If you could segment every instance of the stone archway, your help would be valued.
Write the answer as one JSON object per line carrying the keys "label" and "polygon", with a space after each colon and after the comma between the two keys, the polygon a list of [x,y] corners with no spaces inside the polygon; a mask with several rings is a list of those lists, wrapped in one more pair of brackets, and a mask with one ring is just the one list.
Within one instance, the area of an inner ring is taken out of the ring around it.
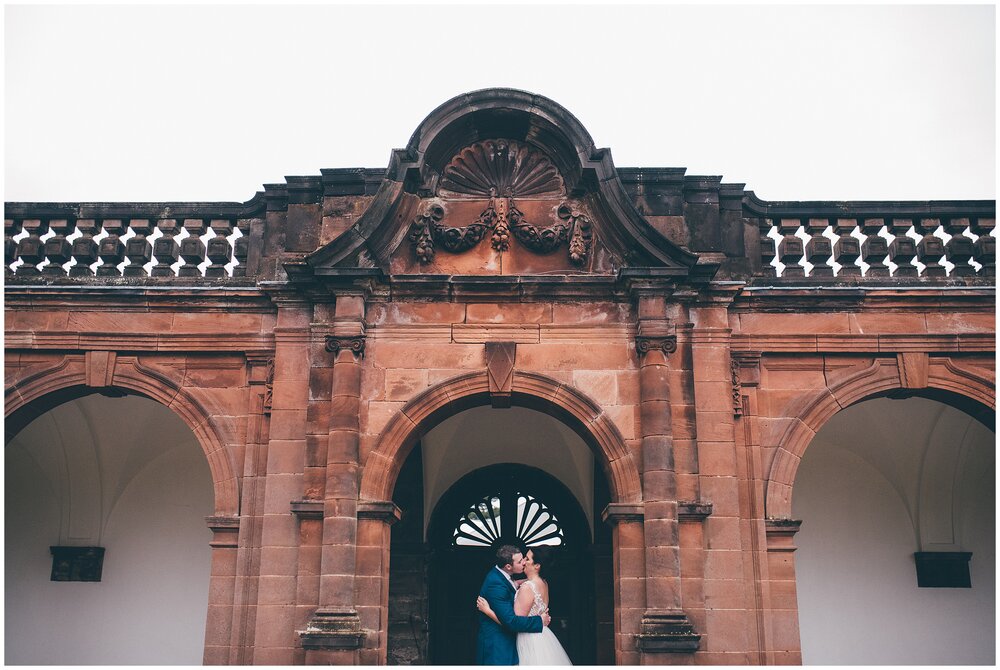
{"label": "stone archway", "polygon": [[238,432],[228,416],[232,413],[214,405],[208,396],[198,397],[178,380],[174,371],[146,363],[137,356],[118,356],[115,352],[99,351],[53,357],[24,370],[5,390],[5,425],[9,428],[27,425],[33,417],[66,401],[93,393],[123,392],[147,398],[160,404],[176,415],[192,432],[207,462],[212,481],[213,513],[204,520],[211,531],[211,583],[206,604],[207,616],[205,623],[205,662],[216,659],[218,650],[228,651],[237,569],[237,539],[240,528],[240,483],[229,446],[239,444]]}
{"label": "stone archway", "polygon": [[[485,373],[477,372],[457,376],[425,391],[411,400],[389,421],[366,460],[361,481],[358,511],[358,582],[365,585],[356,591],[357,610],[362,622],[377,622],[378,632],[375,637],[381,662],[386,663],[388,607],[390,526],[399,516],[392,499],[397,478],[413,446],[435,425],[446,418],[463,410],[490,403],[489,384]],[[515,372],[512,384],[511,404],[544,412],[563,422],[580,436],[591,449],[607,480],[611,503],[638,506],[642,499],[640,476],[632,454],[614,423],[604,414],[600,407],[578,390],[544,375],[528,372]],[[622,549],[641,549],[641,537],[615,532],[612,541],[612,556],[619,556]],[[621,618],[615,614],[615,635],[638,633],[638,630],[621,630]],[[614,583],[614,603],[621,602],[620,583]]]}
{"label": "stone archway", "polygon": [[992,370],[966,363],[960,365],[950,358],[907,353],[891,358],[876,358],[866,367],[852,369],[839,379],[791,404],[769,420],[760,440],[761,445],[775,452],[766,471],[764,494],[768,561],[768,589],[772,595],[770,615],[774,628],[780,626],[789,631],[796,649],[800,644],[796,595],[795,548],[793,539],[801,522],[793,518],[792,508],[793,488],[802,458],[815,436],[832,417],[842,410],[869,399],[894,395],[899,397],[920,396],[941,400],[967,413],[982,422],[995,417],[995,390]]}
{"label": "stone archway", "polygon": [[803,522],[795,538],[795,588],[803,663],[808,665],[901,664],[990,664],[994,658],[995,580],[995,433],[968,413],[935,399],[914,396],[905,398],[876,397],[853,404],[830,419],[812,441],[797,472],[792,514]]}
{"label": "stone archway", "polygon": [[[135,394],[92,393],[56,405],[33,420],[5,444],[6,492],[7,662],[18,664],[198,664],[203,659],[213,553],[204,519],[213,512],[214,496],[211,474],[195,435],[175,413],[157,401]],[[83,551],[79,563],[70,557]]]}
{"label": "stone archway", "polygon": [[777,446],[766,480],[765,515],[768,519],[791,519],[791,503],[795,475],[804,453],[820,428],[839,411],[863,400],[899,390],[916,396],[926,392],[950,400],[961,409],[967,409],[963,400],[995,412],[996,403],[994,381],[986,370],[959,366],[947,358],[932,358],[926,361],[926,375],[924,384],[916,388],[906,382],[900,355],[898,359],[877,359],[867,368],[804,398],[785,411],[786,421],[773,423],[771,434],[762,436],[762,444]]}
{"label": "stone archway", "polygon": [[88,352],[87,354],[66,356],[23,377],[5,389],[5,424],[19,426],[58,402],[93,392],[116,389],[137,394],[155,400],[177,414],[194,433],[206,457],[212,475],[215,501],[214,517],[235,517],[239,515],[239,479],[225,444],[235,442],[235,431],[232,427],[219,425],[221,412],[211,413],[202,402],[163,372],[140,362],[137,357],[118,357],[112,352]]}

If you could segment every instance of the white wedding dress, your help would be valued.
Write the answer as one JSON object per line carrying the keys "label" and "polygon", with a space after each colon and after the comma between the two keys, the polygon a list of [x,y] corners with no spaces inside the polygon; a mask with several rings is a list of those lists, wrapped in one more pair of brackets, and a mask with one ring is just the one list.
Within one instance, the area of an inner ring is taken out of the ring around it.
{"label": "white wedding dress", "polygon": [[[572,665],[571,661],[553,632],[547,626],[543,626],[542,633],[518,633],[516,639],[516,645],[519,658],[519,665]],[[527,616],[536,616],[546,611],[549,607],[531,581],[525,581],[520,588],[530,588],[534,597],[534,601]]]}

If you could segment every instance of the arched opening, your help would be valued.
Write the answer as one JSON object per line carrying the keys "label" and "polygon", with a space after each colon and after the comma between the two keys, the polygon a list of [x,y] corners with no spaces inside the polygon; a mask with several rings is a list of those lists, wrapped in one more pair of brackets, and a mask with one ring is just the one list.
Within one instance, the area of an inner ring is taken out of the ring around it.
{"label": "arched opening", "polygon": [[600,513],[610,500],[609,486],[591,448],[566,424],[543,412],[521,406],[502,410],[479,406],[456,413],[432,427],[410,453],[397,478],[393,499],[402,511],[402,520],[392,527],[389,590],[388,662],[393,663],[439,664],[472,664],[475,657],[476,618],[473,604],[485,574],[491,567],[495,548],[501,542],[516,541],[529,546],[537,542],[558,545],[558,561],[549,575],[554,620],[552,627],[575,663],[613,662],[613,595],[610,529],[600,521]]}
{"label": "arched opening", "polygon": [[[805,664],[993,664],[995,654],[995,436],[982,412],[943,403],[938,397],[870,398],[844,409],[824,423],[806,449],[795,474],[791,516],[801,520],[795,563],[802,659]],[[923,561],[920,580],[927,584],[927,565],[945,566],[943,586],[919,586],[917,560]],[[962,584],[962,570],[968,568],[969,587]]]}
{"label": "arched opening", "polygon": [[[14,664],[201,664],[203,655],[211,562],[210,535],[204,522],[216,507],[212,475],[199,439],[178,415],[153,399],[117,393],[118,398],[97,394],[67,396],[60,405],[38,397],[42,409],[25,406],[12,420],[31,412],[14,436],[8,435],[5,457],[5,610],[6,662]],[[78,581],[96,574],[65,562],[54,566],[52,547],[96,547],[104,550],[100,581]]]}

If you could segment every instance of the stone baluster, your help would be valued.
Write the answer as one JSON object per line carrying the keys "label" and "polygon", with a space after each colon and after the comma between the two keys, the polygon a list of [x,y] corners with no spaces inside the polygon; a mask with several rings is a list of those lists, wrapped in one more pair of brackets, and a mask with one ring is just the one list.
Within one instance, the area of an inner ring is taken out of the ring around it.
{"label": "stone baluster", "polygon": [[154,227],[150,220],[131,219],[130,226],[135,235],[126,242],[125,249],[126,256],[129,262],[124,268],[123,274],[128,277],[147,276],[145,265],[152,260],[152,246],[147,238],[152,232]]}
{"label": "stone baluster", "polygon": [[17,276],[39,276],[41,273],[37,267],[44,259],[44,244],[40,239],[48,230],[48,222],[36,219],[27,219],[22,221],[22,229],[28,232],[28,236],[22,239],[18,244],[16,253],[25,263],[17,268]]}
{"label": "stone baluster", "polygon": [[18,244],[13,238],[21,232],[21,221],[12,219],[5,219],[4,223],[5,243],[5,275],[10,275],[14,273],[10,266],[17,260],[17,252]]}
{"label": "stone baluster", "polygon": [[899,219],[893,218],[888,221],[888,230],[895,237],[888,247],[889,259],[897,266],[893,277],[914,277],[918,276],[918,270],[912,261],[917,255],[916,245],[913,239],[906,234],[913,225],[913,221],[909,219]]}
{"label": "stone baluster", "polygon": [[95,274],[91,266],[98,262],[99,258],[98,243],[93,239],[103,229],[100,221],[92,219],[81,219],[76,221],[76,227],[82,235],[72,242],[71,255],[77,261],[69,270],[69,277],[89,277]]}
{"label": "stone baluster", "polygon": [[863,261],[868,264],[867,277],[890,277],[890,271],[885,262],[888,252],[888,246],[884,238],[880,237],[879,232],[884,224],[884,219],[864,219],[861,225],[861,232],[866,238],[861,246]]}
{"label": "stone baluster", "polygon": [[795,235],[800,225],[800,219],[780,219],[777,225],[778,231],[782,238],[778,246],[778,259],[785,267],[782,276],[786,278],[800,278],[805,276],[805,271],[801,263],[804,253],[802,240]]}
{"label": "stone baluster", "polygon": [[940,219],[919,219],[916,223],[916,230],[922,236],[917,245],[917,259],[925,265],[922,276],[927,278],[938,277],[945,277],[947,272],[941,261],[945,254],[944,242],[933,233],[940,224]]}
{"label": "stone baluster", "polygon": [[49,220],[49,230],[55,233],[44,244],[43,252],[49,263],[41,269],[44,276],[67,276],[67,271],[63,266],[71,260],[71,246],[66,237],[72,233],[75,226],[73,222],[61,218],[61,220]]}
{"label": "stone baluster", "polygon": [[124,260],[125,249],[120,237],[126,232],[126,226],[122,220],[103,220],[103,228],[108,234],[99,244],[98,254],[103,262],[97,269],[97,276],[120,276],[121,272],[118,267]]}
{"label": "stone baluster", "polygon": [[982,218],[974,220],[971,226],[972,231],[980,238],[974,243],[974,260],[982,265],[978,275],[986,277],[995,277],[995,252],[996,240],[991,234],[995,227],[995,219],[987,219]]}
{"label": "stone baluster", "polygon": [[832,254],[832,245],[829,239],[823,234],[828,224],[828,219],[808,219],[804,229],[810,238],[805,248],[806,258],[813,266],[809,277],[820,278],[833,277],[833,268],[830,262]]}
{"label": "stone baluster", "polygon": [[243,277],[247,276],[247,268],[249,247],[250,221],[245,219],[237,220],[236,226],[242,235],[234,241],[234,255],[237,262],[233,269],[233,277]]}
{"label": "stone baluster", "polygon": [[207,247],[207,255],[212,264],[206,268],[205,276],[214,278],[227,276],[226,265],[230,262],[232,255],[232,249],[227,237],[232,233],[233,227],[231,220],[211,220],[211,228],[214,234],[213,238],[209,240]]}
{"label": "stone baluster", "polygon": [[204,261],[206,251],[205,246],[200,237],[205,233],[206,227],[202,219],[184,219],[183,227],[190,235],[180,243],[180,255],[185,263],[179,267],[178,276],[185,277],[201,276],[201,271],[198,266]]}
{"label": "stone baluster", "polygon": [[776,268],[771,264],[776,254],[775,243],[773,239],[768,235],[773,225],[773,221],[766,219],[762,219],[759,226],[760,234],[761,266],[761,275],[772,277],[776,276]]}
{"label": "stone baluster", "polygon": [[150,275],[154,277],[174,276],[173,266],[179,258],[179,245],[174,238],[180,231],[180,227],[176,219],[162,219],[157,221],[156,227],[163,234],[153,244],[153,252],[156,262],[151,269]]}
{"label": "stone baluster", "polygon": [[833,247],[834,259],[841,266],[837,276],[842,278],[847,277],[860,277],[862,273],[858,260],[861,254],[859,240],[851,234],[857,226],[857,219],[837,219],[832,231],[839,236]]}
{"label": "stone baluster", "polygon": [[956,277],[975,276],[975,269],[969,262],[974,254],[974,241],[963,232],[969,228],[969,218],[954,218],[946,220],[944,227],[945,231],[953,237],[945,245],[946,259],[955,265],[950,276]]}

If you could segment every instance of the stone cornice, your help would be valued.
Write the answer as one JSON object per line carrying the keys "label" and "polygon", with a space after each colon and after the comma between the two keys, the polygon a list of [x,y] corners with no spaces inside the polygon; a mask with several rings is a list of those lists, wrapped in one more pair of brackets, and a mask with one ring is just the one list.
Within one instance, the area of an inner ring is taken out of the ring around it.
{"label": "stone cornice", "polygon": [[58,202],[4,202],[5,219],[77,220],[82,219],[148,219],[152,220],[167,219],[223,219],[233,221],[240,219],[258,218],[264,215],[264,202],[263,193],[258,193],[245,202],[88,202],[80,203]]}
{"label": "stone cornice", "polygon": [[263,354],[274,351],[275,336],[268,334],[221,333],[158,333],[124,332],[75,332],[69,331],[49,332],[6,330],[4,334],[4,349],[8,351],[21,350],[48,350],[71,351],[114,350],[120,353],[135,352],[197,352]]}
{"label": "stone cornice", "polygon": [[905,351],[956,353],[994,353],[996,349],[996,335],[992,333],[971,333],[967,334],[739,334],[732,335],[730,346],[733,352],[808,353],[895,353]]}
{"label": "stone cornice", "polygon": [[4,287],[5,309],[52,307],[63,307],[70,303],[74,309],[98,307],[104,310],[176,311],[179,306],[205,311],[248,312],[273,312],[274,308],[268,296],[254,286],[211,285],[193,285],[173,281],[170,285],[102,284],[8,285]]}
{"label": "stone cornice", "polygon": [[838,219],[851,218],[935,218],[995,217],[996,200],[889,201],[767,201],[759,199],[753,191],[746,191],[743,200],[743,212],[750,216],[791,219],[828,218]]}
{"label": "stone cornice", "polygon": [[795,285],[746,286],[736,298],[731,306],[732,311],[777,312],[828,312],[838,310],[930,308],[941,310],[953,306],[965,310],[995,312],[996,287],[991,283],[940,285],[909,285],[903,284],[802,286],[800,281]]}

